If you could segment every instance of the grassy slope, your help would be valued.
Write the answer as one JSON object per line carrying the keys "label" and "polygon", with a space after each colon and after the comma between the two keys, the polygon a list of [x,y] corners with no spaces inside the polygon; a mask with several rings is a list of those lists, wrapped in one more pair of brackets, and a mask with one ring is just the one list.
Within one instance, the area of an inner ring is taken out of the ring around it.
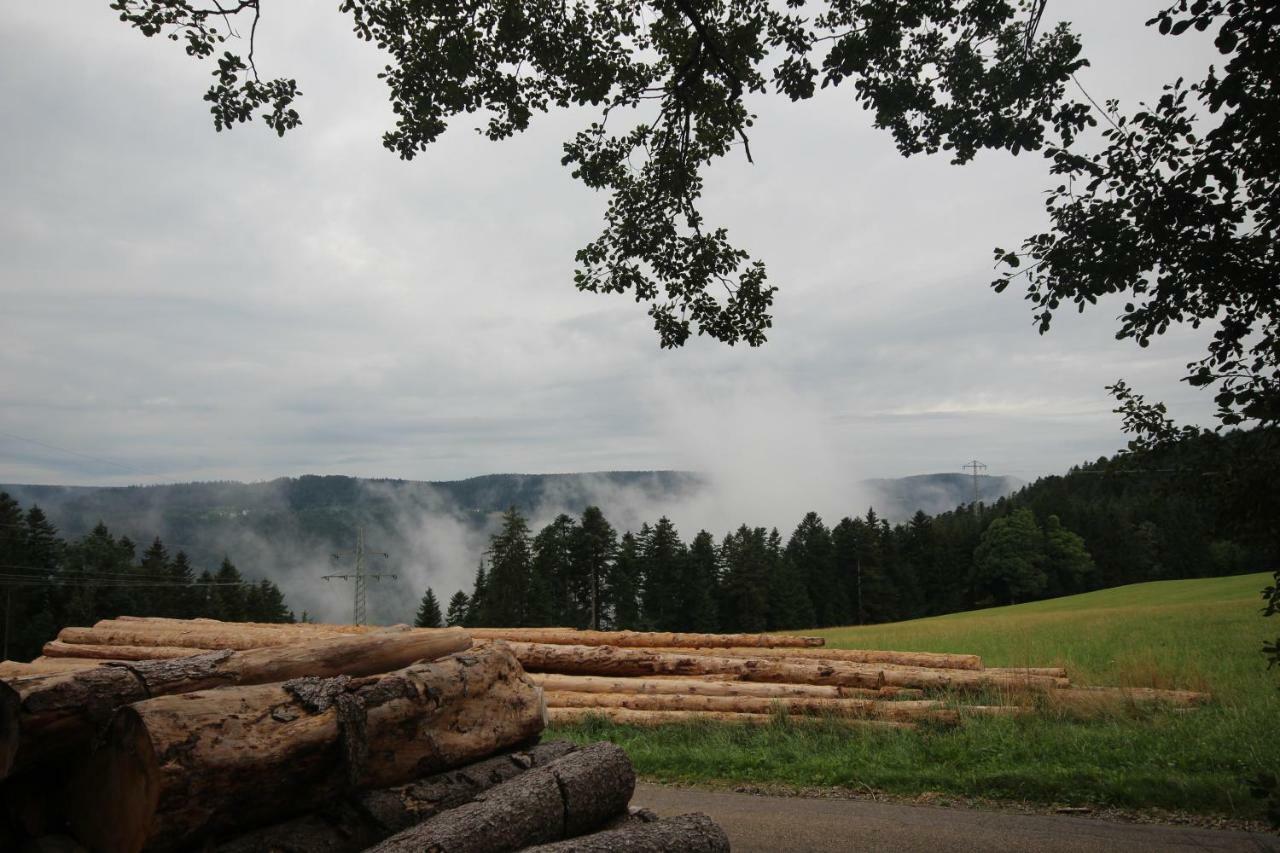
{"label": "grassy slope", "polygon": [[1270,576],[1260,575],[1141,584],[1054,600],[893,624],[817,631],[833,646],[979,653],[990,666],[1062,664],[1068,667],[1075,683],[1188,688],[1212,691],[1214,704],[1190,713],[1158,710],[1087,721],[1064,718],[970,719],[959,730],[851,734],[838,728],[793,727],[782,723],[757,730],[699,724],[646,730],[592,723],[559,732],[580,739],[606,737],[625,745],[643,775],[662,780],[772,783],[882,790],[900,794],[934,792],[1058,803],[1170,808],[1245,816],[1259,813],[1243,780],[1264,767],[1280,771],[1280,746],[1273,727],[1280,718],[1280,679],[1266,672],[1260,648],[1280,627],[1259,617],[1259,592]]}

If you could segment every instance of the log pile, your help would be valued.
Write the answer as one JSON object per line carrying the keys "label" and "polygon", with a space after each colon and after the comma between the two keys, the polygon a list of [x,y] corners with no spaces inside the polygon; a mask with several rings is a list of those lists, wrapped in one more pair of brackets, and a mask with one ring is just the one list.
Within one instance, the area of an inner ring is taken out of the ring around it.
{"label": "log pile", "polygon": [[[968,654],[825,648],[823,638],[782,635],[663,633],[575,630],[566,628],[468,628],[478,647],[498,643],[509,649],[545,694],[551,721],[574,721],[595,715],[643,726],[692,718],[745,723],[772,720],[780,713],[794,719],[820,718],[862,728],[954,725],[967,716],[1054,712],[1089,715],[1121,711],[1152,702],[1185,707],[1207,701],[1205,694],[1164,690],[1076,687],[1062,667],[986,667],[979,656]],[[251,624],[230,626],[211,620],[126,618],[102,621],[87,629],[65,629],[30,667],[49,667],[51,671],[95,666],[100,660],[137,661],[131,667],[192,652],[211,653],[287,647],[295,643],[337,642],[375,630],[356,626]],[[399,636],[436,636],[444,631],[401,628]]]}
{"label": "log pile", "polygon": [[[729,850],[723,831],[699,814],[664,820],[628,809],[636,777],[626,754],[608,742],[580,748],[564,742],[537,743],[549,717],[542,688],[525,672],[510,645],[489,638],[476,644],[463,630],[370,629],[340,626],[226,624],[210,620],[120,619],[63,631],[39,661],[0,667],[0,849],[45,848],[57,837],[58,849],[127,853],[200,849],[223,853],[436,850],[445,851],[547,849],[636,850]],[[827,702],[827,697],[792,696],[796,701]]]}

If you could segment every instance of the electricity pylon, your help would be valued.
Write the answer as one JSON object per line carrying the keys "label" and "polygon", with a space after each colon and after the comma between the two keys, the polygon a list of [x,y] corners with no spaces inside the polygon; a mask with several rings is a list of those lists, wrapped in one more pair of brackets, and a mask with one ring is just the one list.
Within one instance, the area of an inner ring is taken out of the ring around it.
{"label": "electricity pylon", "polygon": [[[398,575],[390,573],[366,573],[365,568],[366,549],[363,526],[358,526],[356,548],[352,551],[342,551],[331,554],[332,559],[339,560],[345,555],[354,555],[355,567],[354,573],[333,574],[322,576],[325,581],[333,579],[354,580],[353,625],[362,625],[366,623],[367,590],[366,585],[368,579],[380,580],[385,577],[395,579]],[[373,555],[389,559],[389,554],[380,551],[374,551]]]}
{"label": "electricity pylon", "polygon": [[975,507],[979,500],[979,487],[978,482],[979,470],[987,470],[987,465],[975,459],[962,466],[963,469],[973,469],[973,503]]}

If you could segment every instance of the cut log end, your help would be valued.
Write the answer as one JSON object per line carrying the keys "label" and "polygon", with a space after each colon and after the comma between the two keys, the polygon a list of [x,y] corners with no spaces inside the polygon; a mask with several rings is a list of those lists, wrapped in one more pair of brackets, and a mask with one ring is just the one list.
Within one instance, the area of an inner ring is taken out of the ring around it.
{"label": "cut log end", "polygon": [[114,736],[93,758],[85,777],[94,779],[94,789],[114,792],[112,797],[101,797],[88,793],[72,797],[78,801],[70,816],[76,834],[90,849],[104,853],[133,853],[142,850],[148,839],[159,801],[159,765],[153,744],[137,713],[130,707],[118,712],[113,728]]}

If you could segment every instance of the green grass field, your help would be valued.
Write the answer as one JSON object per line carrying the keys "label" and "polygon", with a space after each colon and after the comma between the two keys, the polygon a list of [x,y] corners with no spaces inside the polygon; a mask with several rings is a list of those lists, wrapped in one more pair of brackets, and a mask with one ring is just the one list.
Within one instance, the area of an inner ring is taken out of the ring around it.
{"label": "green grass field", "polygon": [[835,647],[978,653],[989,666],[1064,665],[1075,683],[1193,689],[1212,692],[1212,704],[1186,713],[1170,709],[1134,710],[1088,721],[1060,716],[967,719],[959,729],[862,733],[830,725],[790,725],[784,721],[758,728],[701,724],[642,729],[595,721],[552,733],[580,740],[608,738],[624,745],[644,777],[661,781],[772,784],[803,788],[832,786],[902,795],[937,793],[1044,803],[1141,808],[1155,807],[1250,818],[1262,812],[1244,780],[1262,770],[1280,771],[1280,673],[1267,671],[1260,645],[1280,633],[1280,619],[1262,619],[1259,593],[1271,576],[1259,575],[1148,583],[1047,601],[891,624],[815,631]]}

